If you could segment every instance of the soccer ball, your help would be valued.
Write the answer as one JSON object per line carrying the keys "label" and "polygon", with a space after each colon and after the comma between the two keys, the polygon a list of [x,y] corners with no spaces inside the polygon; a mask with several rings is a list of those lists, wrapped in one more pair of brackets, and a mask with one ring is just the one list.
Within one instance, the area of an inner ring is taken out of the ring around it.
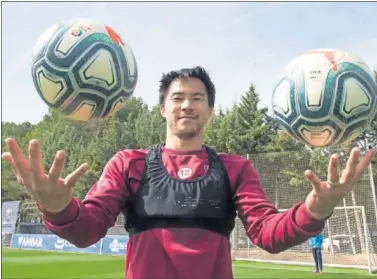
{"label": "soccer ball", "polygon": [[125,106],[126,101],[132,96],[137,83],[138,75],[137,64],[131,47],[108,25],[88,19],[74,19],[51,26],[40,36],[32,51],[31,71],[34,84],[42,100],[50,107],[62,113],[70,119],[85,121],[106,118],[114,114]]}
{"label": "soccer ball", "polygon": [[273,115],[279,125],[291,136],[311,147],[326,147],[337,146],[351,142],[364,131],[374,118],[377,110],[377,83],[372,70],[358,57],[345,51],[332,49],[320,49],[307,52],[293,59],[284,69],[273,90],[272,103]]}

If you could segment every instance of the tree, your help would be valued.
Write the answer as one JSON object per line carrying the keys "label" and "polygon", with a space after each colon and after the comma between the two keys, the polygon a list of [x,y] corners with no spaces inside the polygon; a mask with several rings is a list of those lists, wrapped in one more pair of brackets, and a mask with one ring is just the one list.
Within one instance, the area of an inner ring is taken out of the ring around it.
{"label": "tree", "polygon": [[235,133],[234,141],[232,141],[233,149],[241,154],[261,153],[265,151],[265,146],[269,144],[272,140],[273,133],[271,120],[267,115],[268,110],[266,107],[258,108],[260,101],[259,94],[255,91],[255,86],[251,83],[247,92],[241,97],[241,101],[236,110],[234,131]]}

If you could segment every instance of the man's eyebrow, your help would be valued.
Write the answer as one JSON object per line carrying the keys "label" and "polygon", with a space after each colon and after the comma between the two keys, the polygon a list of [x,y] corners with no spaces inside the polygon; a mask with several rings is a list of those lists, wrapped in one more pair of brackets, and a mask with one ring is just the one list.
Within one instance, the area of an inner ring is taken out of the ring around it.
{"label": "man's eyebrow", "polygon": [[[179,96],[186,94],[185,93],[177,91],[178,92],[175,92],[170,96],[173,97],[178,95]],[[205,94],[201,92],[196,92],[192,94],[195,96],[205,96]]]}
{"label": "man's eyebrow", "polygon": [[205,94],[201,92],[198,92],[194,93],[194,96],[205,96]]}
{"label": "man's eyebrow", "polygon": [[171,98],[177,96],[181,96],[184,94],[181,92],[174,92],[173,94],[172,92]]}

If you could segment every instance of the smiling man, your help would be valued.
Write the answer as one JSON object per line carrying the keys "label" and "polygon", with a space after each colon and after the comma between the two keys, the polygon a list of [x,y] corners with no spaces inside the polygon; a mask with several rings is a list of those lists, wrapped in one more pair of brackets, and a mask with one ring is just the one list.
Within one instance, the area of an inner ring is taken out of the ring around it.
{"label": "smiling man", "polygon": [[353,149],[342,177],[339,173],[339,159],[336,154],[331,157],[327,182],[322,182],[310,169],[304,174],[313,187],[304,202],[297,203],[287,211],[280,213],[266,197],[256,171],[251,162],[238,155],[220,154],[203,144],[204,127],[213,112],[215,100],[215,88],[205,70],[200,67],[170,72],[162,77],[160,87],[160,99],[161,114],[167,121],[166,143],[152,147],[148,150],[122,150],[115,154],[107,164],[99,181],[91,188],[83,201],[73,198],[71,188],[88,167],[85,163],[66,178],[61,178],[65,154],[62,150],[58,152],[49,173],[44,173],[38,140],[31,140],[29,147],[29,159],[25,158],[16,142],[12,139],[5,140],[10,150],[2,155],[14,168],[18,181],[28,189],[42,211],[45,224],[52,232],[79,247],[86,247],[100,240],[113,225],[119,213],[123,212],[126,217],[125,227],[130,235],[127,248],[126,271],[125,277],[130,279],[179,278],[233,279],[229,239],[237,212],[243,223],[247,234],[251,241],[269,253],[277,253],[301,243],[320,233],[324,226],[324,222],[332,213],[334,208],[352,188],[365,170],[375,154],[375,150],[370,150],[360,161],[360,150]]}

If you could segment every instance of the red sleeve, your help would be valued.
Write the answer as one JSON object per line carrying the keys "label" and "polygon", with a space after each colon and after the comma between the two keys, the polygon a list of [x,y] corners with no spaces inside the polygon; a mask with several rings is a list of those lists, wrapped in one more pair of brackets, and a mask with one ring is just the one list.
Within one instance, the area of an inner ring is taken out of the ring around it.
{"label": "red sleeve", "polygon": [[45,226],[55,234],[81,248],[90,246],[98,241],[106,235],[108,229],[114,225],[117,217],[125,205],[128,194],[125,184],[125,175],[129,162],[129,158],[126,159],[125,152],[119,152],[111,158],[105,167],[101,177],[97,183],[89,190],[84,200],[73,199],[71,203],[61,213],[55,214],[47,213],[42,210]]}
{"label": "red sleeve", "polygon": [[239,216],[242,221],[250,240],[259,247],[270,253],[278,253],[304,242],[309,238],[318,234],[323,229],[325,224],[324,220],[320,221],[311,216],[306,208],[305,203],[302,202],[298,203],[288,210],[284,212],[279,212],[273,204],[267,198],[261,185],[258,174],[250,162],[250,161],[242,159],[242,165],[238,169],[238,181],[235,192],[235,200]]}

